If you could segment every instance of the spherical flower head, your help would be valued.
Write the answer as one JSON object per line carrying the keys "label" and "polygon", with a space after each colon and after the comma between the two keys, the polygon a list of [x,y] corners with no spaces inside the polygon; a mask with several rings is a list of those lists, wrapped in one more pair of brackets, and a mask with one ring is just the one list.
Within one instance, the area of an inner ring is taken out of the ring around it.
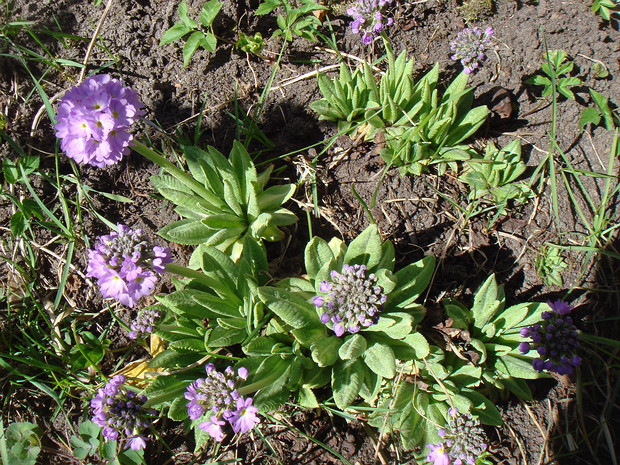
{"label": "spherical flower head", "polygon": [[434,465],[455,465],[474,464],[477,458],[485,452],[487,448],[487,437],[480,425],[479,420],[473,418],[468,414],[460,414],[456,408],[449,409],[449,424],[447,428],[440,429],[442,440],[439,444],[431,444],[427,445],[430,450],[426,460]]}
{"label": "spherical flower head", "polygon": [[131,330],[128,336],[133,339],[143,338],[153,333],[157,326],[164,318],[166,314],[165,310],[155,307],[148,307],[142,310],[141,310],[136,319],[130,326]]}
{"label": "spherical flower head", "polygon": [[567,303],[560,300],[554,302],[547,302],[551,309],[542,313],[542,323],[521,329],[521,336],[530,338],[532,342],[523,342],[519,344],[519,351],[524,354],[534,349],[539,356],[533,360],[532,365],[536,371],[541,372],[545,370],[555,372],[561,375],[572,374],[575,368],[581,364],[581,358],[576,355],[580,342],[580,337],[578,331],[569,315],[573,307]]}
{"label": "spherical flower head", "polygon": [[[115,298],[125,305],[133,307],[139,298],[150,294],[153,290],[157,281],[157,273],[164,272],[166,264],[172,261],[169,249],[158,247],[152,247],[147,239],[140,230],[131,230],[126,226],[118,224],[118,231],[113,231],[108,235],[101,236],[95,245],[94,249],[88,251],[89,262],[87,269],[87,276],[97,278],[103,298]],[[132,328],[138,337],[138,330]]]}
{"label": "spherical flower head", "polygon": [[107,75],[91,76],[66,92],[59,104],[56,116],[57,122],[55,126],[56,134],[61,140],[61,149],[71,158],[81,164],[90,164],[99,168],[118,163],[128,152],[133,139],[128,131],[137,119],[145,113],[137,93],[128,87],[123,86],[122,82]]}
{"label": "spherical flower head", "polygon": [[147,400],[145,396],[138,396],[132,391],[125,387],[125,376],[117,375],[110,380],[103,388],[99,389],[96,395],[91,399],[92,421],[103,428],[102,432],[104,437],[109,440],[118,440],[125,441],[125,448],[136,450],[145,449],[147,437],[143,433],[145,429],[149,427],[156,411],[143,407]]}
{"label": "spherical flower head", "polygon": [[355,4],[347,9],[347,15],[352,17],[351,27],[353,34],[361,34],[361,42],[366,45],[371,44],[376,36],[380,34],[384,28],[393,24],[393,18],[386,16],[383,10],[393,0],[358,0]]}
{"label": "spherical flower head", "polygon": [[479,67],[480,63],[486,59],[485,54],[487,44],[488,45],[493,34],[493,30],[490,26],[484,31],[476,27],[470,28],[469,27],[458,33],[457,38],[450,43],[450,48],[453,53],[450,58],[455,61],[460,60],[466,74],[469,74]]}
{"label": "spherical flower head", "polygon": [[388,297],[383,293],[383,288],[376,284],[378,280],[376,274],[368,274],[366,266],[362,265],[344,265],[341,274],[334,270],[330,274],[331,282],[325,280],[319,284],[319,291],[328,294],[315,296],[313,300],[314,305],[322,312],[320,318],[321,322],[325,324],[332,324],[335,334],[339,337],[347,331],[355,334],[363,328],[377,323],[379,316]]}
{"label": "spherical flower head", "polygon": [[198,379],[188,386],[184,395],[189,402],[186,404],[190,420],[196,420],[204,416],[209,420],[199,423],[198,427],[204,430],[215,440],[219,442],[223,439],[224,435],[223,425],[228,421],[234,432],[243,434],[253,428],[259,421],[256,415],[258,410],[252,406],[253,398],[244,398],[238,393],[237,389],[241,383],[247,379],[249,375],[248,369],[244,367],[239,368],[236,373],[230,365],[222,372],[218,371],[212,363],[205,365],[206,378]]}

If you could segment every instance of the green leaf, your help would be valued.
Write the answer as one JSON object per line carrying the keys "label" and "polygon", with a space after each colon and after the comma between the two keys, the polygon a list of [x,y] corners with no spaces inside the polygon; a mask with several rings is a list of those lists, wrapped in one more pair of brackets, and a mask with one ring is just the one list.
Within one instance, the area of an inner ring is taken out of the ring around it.
{"label": "green leaf", "polygon": [[375,272],[376,265],[381,261],[383,248],[382,247],[382,240],[376,225],[370,225],[358,236],[349,244],[344,259],[344,264],[352,265],[355,264],[366,265],[369,271]]}
{"label": "green leaf", "polygon": [[456,126],[451,128],[445,142],[445,146],[448,147],[456,145],[465,140],[476,132],[486,119],[488,115],[488,108],[485,106],[479,106],[469,111],[466,115]]}
{"label": "green leaf", "polygon": [[609,103],[606,97],[590,88],[588,89],[592,99],[595,103],[598,108],[600,113],[605,121],[605,125],[606,129],[611,130],[614,128],[614,120],[612,112],[609,107]]}
{"label": "green leaf", "polygon": [[277,315],[286,323],[296,329],[305,327],[322,326],[313,304],[309,303],[287,290],[265,286],[259,289],[259,296],[264,303]]}
{"label": "green leaf", "polygon": [[271,13],[274,10],[281,4],[278,0],[267,0],[262,3],[261,3],[257,9],[254,13],[256,15],[263,15]]}
{"label": "green leaf", "polygon": [[412,305],[414,302],[427,287],[433,274],[435,262],[434,256],[430,255],[417,262],[410,264],[398,271],[394,275],[397,280],[397,288],[388,295],[388,301],[386,304],[387,309],[393,306],[400,308],[406,308]]}
{"label": "green leaf", "polygon": [[192,219],[184,219],[168,224],[158,231],[158,235],[169,241],[187,245],[194,245],[206,242],[213,235],[214,231],[206,227],[199,221]]}
{"label": "green leaf", "polygon": [[218,0],[212,0],[204,4],[200,16],[200,21],[203,26],[210,29],[215,18],[221,9],[222,5]]}
{"label": "green leaf", "polygon": [[477,415],[483,424],[497,426],[501,426],[503,422],[501,415],[494,403],[480,393],[467,389],[463,389],[461,394],[471,400],[473,404],[471,409],[471,413]]}
{"label": "green leaf", "polygon": [[319,367],[324,367],[333,365],[338,359],[338,351],[342,344],[342,342],[340,338],[333,336],[329,336],[329,337],[321,339],[313,343],[311,347],[310,346],[312,359],[317,363]]}
{"label": "green leaf", "polygon": [[248,335],[244,329],[240,329],[224,328],[220,326],[214,328],[207,336],[206,343],[209,348],[226,347],[241,343]]}
{"label": "green leaf", "polygon": [[205,38],[205,34],[200,31],[196,31],[190,35],[185,44],[183,48],[183,52],[184,66],[188,65],[190,61],[192,56],[196,50],[200,45],[202,40]]}
{"label": "green leaf", "polygon": [[207,32],[204,36],[200,43],[201,46],[208,51],[213,52],[215,52],[217,45],[217,40],[216,36],[209,32]]}
{"label": "green leaf", "polygon": [[18,237],[25,232],[29,225],[29,223],[22,211],[17,211],[10,217],[10,230],[14,237]]}
{"label": "green leaf", "polygon": [[493,273],[482,285],[475,294],[474,303],[472,307],[472,311],[475,327],[482,329],[487,323],[493,319],[498,310],[503,309],[504,296],[501,286],[498,286]]}
{"label": "green leaf", "polygon": [[364,352],[363,357],[365,363],[373,372],[382,377],[390,379],[394,377],[396,368],[394,352],[388,345],[380,343],[374,343]]}
{"label": "green leaf", "polygon": [[164,45],[175,41],[181,38],[190,32],[191,32],[191,29],[181,23],[177,23],[165,32],[160,41],[160,45]]}
{"label": "green leaf", "polygon": [[167,349],[159,354],[149,362],[148,366],[154,368],[173,368],[186,367],[200,360],[204,355],[204,353],[192,352],[178,352],[171,349]]}
{"label": "green leaf", "polygon": [[189,417],[187,407],[187,401],[184,396],[180,396],[173,400],[168,411],[168,418],[174,421],[183,421]]}
{"label": "green leaf", "polygon": [[365,338],[360,334],[353,334],[345,337],[345,341],[340,347],[338,353],[339,357],[343,360],[350,360],[355,359],[362,355],[367,348],[367,343]]}
{"label": "green leaf", "polygon": [[522,379],[509,377],[501,379],[502,384],[520,399],[524,401],[532,401],[533,399],[532,393],[526,381]]}
{"label": "green leaf", "polygon": [[338,408],[343,409],[351,405],[357,396],[363,384],[365,370],[362,361],[358,360],[344,361],[337,362],[332,371],[332,377],[331,384],[335,402]]}
{"label": "green leaf", "polygon": [[5,181],[10,184],[15,184],[21,176],[19,170],[14,162],[7,158],[3,159],[3,169]]}
{"label": "green leaf", "polygon": [[334,259],[334,256],[330,247],[323,239],[314,236],[307,245],[304,251],[306,271],[311,279],[315,278],[318,272],[323,265]]}
{"label": "green leaf", "polygon": [[496,370],[506,374],[515,378],[530,379],[536,379],[542,377],[543,375],[532,368],[532,362],[531,358],[527,358],[520,355],[506,355],[497,359],[495,365]]}
{"label": "green leaf", "polygon": [[409,335],[404,338],[403,341],[413,348],[416,354],[416,358],[420,360],[428,356],[430,352],[430,346],[428,342],[424,336],[420,333],[415,332]]}
{"label": "green leaf", "polygon": [[179,18],[183,24],[190,29],[194,29],[198,27],[198,23],[193,19],[189,18],[188,13],[188,6],[185,0],[184,0],[179,4],[178,11]]}

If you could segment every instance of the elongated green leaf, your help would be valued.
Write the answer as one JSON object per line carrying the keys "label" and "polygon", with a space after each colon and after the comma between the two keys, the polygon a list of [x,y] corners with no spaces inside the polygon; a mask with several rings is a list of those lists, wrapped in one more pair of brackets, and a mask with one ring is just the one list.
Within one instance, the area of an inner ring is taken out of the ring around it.
{"label": "elongated green leaf", "polygon": [[332,251],[328,244],[322,239],[314,236],[306,246],[304,255],[305,259],[306,271],[310,278],[315,278],[318,272],[324,264],[335,258]]}
{"label": "elongated green leaf", "polygon": [[183,48],[183,52],[184,66],[188,65],[193,55],[196,50],[201,44],[201,42],[205,37],[204,33],[200,31],[196,31],[190,35],[185,44]]}
{"label": "elongated green leaf", "polygon": [[477,291],[474,298],[474,302],[471,310],[474,318],[474,323],[477,328],[483,328],[487,323],[493,319],[498,310],[503,310],[503,306],[504,300],[503,291],[497,283],[493,273],[482,285]]}
{"label": "elongated green leaf", "polygon": [[390,379],[394,377],[395,373],[395,358],[393,350],[388,345],[379,343],[375,343],[367,348],[363,355],[364,362],[373,372],[382,377]]}
{"label": "elongated green leaf", "polygon": [[340,347],[338,351],[339,356],[343,360],[352,360],[357,358],[362,355],[367,348],[367,343],[364,337],[360,334],[355,334],[346,337],[344,343]]}
{"label": "elongated green leaf", "polygon": [[187,399],[184,398],[184,396],[180,396],[174,399],[168,411],[168,418],[174,421],[183,421],[189,417],[188,412],[187,405]]}
{"label": "elongated green leaf", "polygon": [[200,221],[192,219],[183,219],[167,225],[158,232],[160,236],[169,241],[187,245],[192,245],[204,243],[212,236],[214,231],[203,225]]}
{"label": "elongated green leaf", "polygon": [[259,289],[259,296],[264,303],[277,315],[286,323],[296,329],[307,327],[322,327],[318,316],[313,304],[309,303],[288,290],[265,286]]}
{"label": "elongated green leaf", "polygon": [[357,396],[363,383],[365,370],[360,359],[349,361],[345,361],[337,362],[332,371],[332,381],[331,381],[334,400],[339,409],[344,409],[351,405]]}
{"label": "elongated green leaf", "polygon": [[338,349],[342,346],[342,341],[340,338],[333,336],[329,336],[329,337],[321,339],[313,343],[310,349],[312,358],[320,367],[332,366],[338,359]]}
{"label": "elongated green leaf", "polygon": [[536,371],[532,366],[532,360],[530,358],[515,354],[516,355],[506,355],[496,360],[495,369],[515,378],[532,379],[542,378],[544,375]]}
{"label": "elongated green leaf", "polygon": [[445,143],[446,146],[451,146],[456,145],[462,141],[463,141],[475,133],[484,122],[488,115],[488,108],[485,106],[479,106],[469,111],[465,117],[458,124],[458,125],[452,128]]}
{"label": "elongated green leaf", "polygon": [[206,28],[210,28],[215,18],[221,9],[222,5],[218,0],[211,0],[204,4],[201,12],[200,19],[201,24]]}
{"label": "elongated green leaf", "polygon": [[261,211],[267,211],[276,210],[280,208],[282,204],[289,200],[296,190],[295,184],[286,184],[284,185],[280,185],[272,186],[260,193],[257,198],[258,206]]}
{"label": "elongated green leaf", "polygon": [[175,41],[181,38],[188,33],[191,32],[191,29],[183,24],[177,23],[165,32],[160,41],[160,45],[164,45]]}
{"label": "elongated green leaf", "polygon": [[382,247],[382,240],[376,225],[370,225],[357,237],[349,244],[344,259],[344,263],[349,265],[358,264],[362,264],[366,265],[369,271],[377,271],[373,268],[381,261],[383,248]]}
{"label": "elongated green leaf", "polygon": [[400,308],[407,308],[412,305],[415,301],[427,287],[433,274],[435,263],[434,256],[430,255],[417,262],[410,264],[395,273],[397,281],[397,288],[389,294],[386,304],[386,309],[395,307]]}

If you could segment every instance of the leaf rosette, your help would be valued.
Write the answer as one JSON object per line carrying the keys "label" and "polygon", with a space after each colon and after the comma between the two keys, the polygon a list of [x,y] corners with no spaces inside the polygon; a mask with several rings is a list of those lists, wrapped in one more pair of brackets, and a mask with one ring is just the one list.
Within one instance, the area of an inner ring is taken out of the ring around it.
{"label": "leaf rosette", "polygon": [[[266,286],[259,288],[259,296],[276,317],[270,324],[267,331],[277,335],[290,334],[294,339],[293,345],[313,362],[310,371],[303,372],[300,386],[305,387],[304,378],[321,374],[323,384],[331,383],[335,404],[342,409],[350,406],[360,392],[365,399],[371,399],[385,379],[392,379],[396,375],[398,366],[404,361],[423,358],[428,354],[429,346],[426,340],[415,328],[425,315],[425,308],[415,302],[430,281],[434,267],[434,258],[429,256],[394,273],[394,250],[391,242],[383,242],[376,227],[370,226],[347,246],[343,241],[335,238],[328,242],[315,236],[305,249],[306,276],[302,278],[291,278],[281,281],[277,287]],[[324,282],[328,282],[333,273],[339,274],[345,266],[364,266],[368,273],[377,277],[373,287],[380,287],[386,297],[375,324],[350,330],[339,337],[334,334],[334,324],[324,324],[321,319],[323,312],[315,303],[315,297],[324,295]]]}

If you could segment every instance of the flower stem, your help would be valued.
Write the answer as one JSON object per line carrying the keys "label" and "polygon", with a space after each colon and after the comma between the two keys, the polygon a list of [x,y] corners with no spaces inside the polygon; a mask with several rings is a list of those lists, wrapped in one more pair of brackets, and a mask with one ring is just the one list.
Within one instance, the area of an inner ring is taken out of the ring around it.
{"label": "flower stem", "polygon": [[219,294],[222,294],[229,302],[237,305],[242,303],[241,301],[234,291],[223,285],[223,283],[218,280],[199,271],[180,265],[170,263],[166,265],[168,271],[174,274],[192,279],[207,287],[211,288]]}
{"label": "flower stem", "polygon": [[222,204],[222,200],[206,189],[202,184],[197,181],[187,173],[157,153],[157,152],[138,141],[133,141],[136,143],[131,148],[146,158],[159,166],[166,171],[183,184],[194,192],[202,197],[210,203],[217,206]]}

